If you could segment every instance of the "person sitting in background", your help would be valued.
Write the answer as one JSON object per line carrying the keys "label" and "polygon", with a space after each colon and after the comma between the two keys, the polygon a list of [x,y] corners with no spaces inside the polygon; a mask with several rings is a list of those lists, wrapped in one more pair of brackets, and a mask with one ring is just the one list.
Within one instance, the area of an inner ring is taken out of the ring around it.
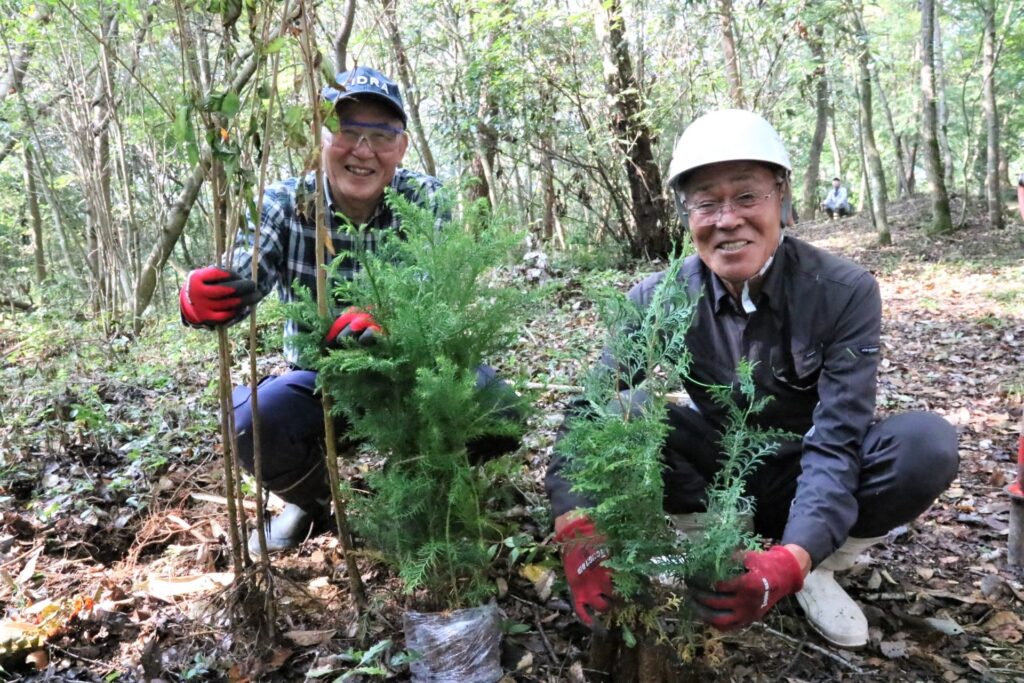
{"label": "person sitting in background", "polygon": [[848,190],[842,185],[839,177],[834,177],[832,181],[832,187],[820,207],[827,213],[830,220],[834,219],[836,214],[841,218],[851,215],[852,211],[848,199]]}

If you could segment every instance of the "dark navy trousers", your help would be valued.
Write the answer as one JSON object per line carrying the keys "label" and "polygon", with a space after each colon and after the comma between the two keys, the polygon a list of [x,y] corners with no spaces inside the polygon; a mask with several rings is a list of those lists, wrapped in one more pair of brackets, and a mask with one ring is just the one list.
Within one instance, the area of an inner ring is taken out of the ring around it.
{"label": "dark navy trousers", "polygon": [[[956,477],[959,465],[956,429],[936,413],[913,411],[890,416],[873,424],[863,441],[860,480],[855,495],[858,504],[857,519],[850,532],[851,537],[866,538],[880,536],[899,525],[910,522],[926,510]],[[670,431],[664,451],[666,466],[664,473],[666,511],[675,514],[704,511],[704,489],[718,471],[721,454],[715,434],[699,413],[688,407],[671,405],[669,411]],[[747,483],[747,491],[756,500],[755,531],[764,536],[779,540],[785,528],[801,469],[801,441],[786,442],[759,467]],[[836,484],[824,481],[816,484],[825,487]]]}
{"label": "dark navy trousers", "polygon": [[[261,432],[262,475],[265,487],[287,502],[304,507],[324,502],[330,496],[324,451],[325,433],[322,403],[315,387],[317,372],[294,369],[283,374],[264,378],[257,387]],[[254,468],[251,387],[238,385],[233,392],[236,435],[239,459],[245,469],[252,474]],[[470,443],[467,447],[472,461],[487,459],[516,449],[519,441],[510,437],[492,437]],[[490,367],[482,366],[477,369],[477,389],[486,387],[500,395],[504,392],[511,396],[512,390]],[[348,422],[342,417],[335,417],[335,433],[340,437],[348,431]],[[518,411],[506,409],[505,416],[519,418]]]}

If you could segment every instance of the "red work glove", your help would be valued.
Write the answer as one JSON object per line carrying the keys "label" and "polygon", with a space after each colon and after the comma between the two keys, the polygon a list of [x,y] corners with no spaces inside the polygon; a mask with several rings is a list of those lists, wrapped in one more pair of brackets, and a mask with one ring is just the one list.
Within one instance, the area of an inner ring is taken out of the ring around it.
{"label": "red work glove", "polygon": [[603,560],[608,558],[608,554],[601,544],[601,540],[596,534],[594,524],[587,517],[578,517],[571,522],[556,535],[555,541],[562,544],[562,561],[575,612],[581,621],[589,627],[593,625],[591,612],[602,613],[607,611],[614,593],[611,570],[603,565]]}
{"label": "red work glove", "polygon": [[180,310],[183,320],[190,325],[212,328],[219,324],[228,323],[239,317],[245,308],[258,302],[261,296],[256,287],[256,283],[234,272],[213,266],[209,266],[189,273],[179,295]]}
{"label": "red work glove", "polygon": [[338,340],[348,337],[353,337],[362,345],[372,343],[375,339],[375,334],[381,332],[381,328],[374,319],[370,313],[355,307],[349,307],[335,320],[325,338],[325,342],[329,345],[338,345]]}
{"label": "red work glove", "polygon": [[781,598],[798,592],[803,586],[803,572],[795,556],[783,546],[773,546],[767,551],[749,551],[744,554],[743,563],[747,571],[737,578],[718,582],[711,591],[694,587],[690,588],[698,615],[706,622],[725,632],[741,629],[762,618]]}

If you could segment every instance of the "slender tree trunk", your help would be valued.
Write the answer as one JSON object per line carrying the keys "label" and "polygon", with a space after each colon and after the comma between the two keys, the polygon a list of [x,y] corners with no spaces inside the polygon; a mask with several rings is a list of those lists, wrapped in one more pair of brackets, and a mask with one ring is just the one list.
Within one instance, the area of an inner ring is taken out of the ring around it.
{"label": "slender tree trunk", "polygon": [[[865,149],[864,131],[862,118],[858,117],[857,122],[857,128],[861,177],[859,193],[859,201],[858,212],[867,213],[873,225],[875,224],[875,218],[870,186],[868,182],[869,171],[867,163],[867,155]],[[860,83],[855,86],[857,88],[859,97]]]}
{"label": "slender tree trunk", "polygon": [[913,196],[916,190],[916,160],[919,147],[919,134],[913,133],[908,136],[904,136],[902,143],[904,147],[904,156],[906,160],[906,170],[907,186],[909,195]]}
{"label": "slender tree trunk", "polygon": [[922,127],[925,146],[925,152],[932,202],[933,217],[929,232],[933,234],[946,234],[952,231],[952,225],[948,195],[945,183],[941,154],[939,149],[935,75],[934,70],[934,0],[921,0],[921,76],[923,119]]}
{"label": "slender tree trunk", "polygon": [[988,154],[987,143],[987,133],[986,122],[983,115],[978,122],[976,136],[979,141],[976,146],[977,152],[977,156],[973,167],[974,171],[973,176],[976,186],[973,196],[979,197],[986,202],[987,209],[987,158]]}
{"label": "slender tree trunk", "polygon": [[37,284],[42,284],[47,276],[42,224],[39,205],[35,173],[34,154],[32,146],[25,141],[23,145],[24,176],[26,200],[28,212],[28,217],[31,227],[33,238],[33,245],[35,272],[35,280]]}
{"label": "slender tree trunk", "polygon": [[745,108],[745,100],[742,83],[741,72],[737,54],[732,7],[732,0],[718,0],[719,8],[720,27],[723,53],[727,77],[730,87],[730,92],[733,105],[738,108]]}
{"label": "slender tree trunk", "polygon": [[946,83],[942,45],[941,20],[938,15],[938,6],[935,6],[933,56],[936,87],[936,97],[939,141],[945,175],[944,181],[947,187],[953,186],[952,157],[948,136],[948,112],[945,83]]}
{"label": "slender tree trunk", "polygon": [[809,151],[802,196],[803,209],[802,216],[808,220],[813,220],[819,207],[818,184],[820,173],[820,158],[828,126],[829,110],[829,95],[825,64],[825,57],[822,41],[823,30],[818,26],[813,34],[803,33],[815,64],[813,75],[815,83],[815,106],[816,116],[814,133]]}
{"label": "slender tree trunk", "polygon": [[[202,187],[211,162],[207,152],[192,170],[174,205],[168,213],[158,238],[142,266],[132,295],[133,327],[140,329],[141,317],[151,303],[159,272],[167,261],[184,230],[191,210]],[[240,66],[230,85],[230,90],[241,93],[266,58],[266,53],[256,51]],[[299,15],[299,6],[291,5],[288,20],[284,22],[285,31]],[[274,28],[269,37],[270,41],[280,35],[280,30]],[[200,77],[197,70],[193,80],[198,84]]]}
{"label": "slender tree trunk", "polygon": [[334,62],[337,72],[342,72],[346,70],[347,56],[347,47],[354,24],[354,20],[356,7],[356,0],[346,0],[344,14],[344,22],[333,40]]}
{"label": "slender tree trunk", "polygon": [[652,135],[642,117],[643,104],[638,83],[632,68],[624,32],[621,0],[597,0],[595,10],[595,27],[603,55],[605,87],[610,103],[610,125],[623,158],[632,201],[632,219],[634,224],[630,242],[632,256],[667,256],[671,247],[671,236],[669,230],[668,205],[663,195],[660,168],[653,154]]}
{"label": "slender tree trunk", "polygon": [[557,199],[554,180],[554,172],[552,156],[545,149],[541,151],[544,214],[543,216],[541,236],[545,243],[551,243],[555,234],[556,208]]}
{"label": "slender tree trunk", "polygon": [[842,151],[839,142],[839,137],[836,125],[836,120],[834,103],[831,103],[828,110],[829,120],[829,134],[833,165],[833,176],[842,177]]}
{"label": "slender tree trunk", "polygon": [[478,101],[476,135],[476,158],[486,186],[481,189],[480,196],[487,199],[492,207],[498,205],[496,162],[498,155],[498,136],[491,123],[498,115],[498,109],[491,94],[491,89],[488,82],[483,82],[481,86]]}
{"label": "slender tree trunk", "polygon": [[[477,105],[475,127],[473,168],[479,182],[472,190],[472,195],[476,198],[486,199],[492,208],[498,205],[495,166],[498,149],[498,136],[492,124],[499,114],[497,105],[492,94],[491,83],[494,73],[489,69],[483,69],[476,83],[477,89],[476,95]],[[482,48],[482,54],[488,54],[493,48],[497,32],[501,29],[493,25],[487,31]]]}
{"label": "slender tree trunk", "polygon": [[1002,145],[1006,143],[1002,136],[1002,131],[1006,131],[1009,120],[1009,115],[1008,108],[1004,107],[999,115],[1000,147],[998,170],[997,175],[1000,185],[1008,180],[1015,184],[1017,178],[1011,178],[1010,174],[1009,161],[1010,155],[1003,150]]}
{"label": "slender tree trunk", "polygon": [[893,142],[898,180],[898,195],[901,199],[909,196],[909,187],[905,167],[902,139],[897,131],[892,113],[879,76],[876,68],[873,68],[873,80],[884,114],[890,136]]}
{"label": "slender tree trunk", "polygon": [[421,118],[419,109],[420,93],[416,85],[414,73],[405,49],[396,15],[398,0],[381,0],[384,13],[384,22],[394,61],[397,68],[397,74],[403,90],[403,99],[411,126],[413,142],[419,155],[424,171],[431,176],[437,176],[436,165]]}
{"label": "slender tree trunk", "polygon": [[855,21],[860,37],[858,63],[860,87],[860,106],[859,111],[867,172],[867,178],[871,191],[872,214],[876,231],[878,235],[879,244],[885,246],[891,244],[891,235],[887,219],[887,190],[881,158],[876,144],[874,132],[871,76],[870,69],[870,54],[868,46],[868,35],[858,8],[855,12]]}
{"label": "slender tree trunk", "polygon": [[[81,253],[81,244],[73,241],[69,235],[70,230],[66,229],[62,211],[63,207],[56,197],[48,178],[53,176],[47,174],[45,160],[37,160],[33,160],[41,163],[34,164],[39,172],[39,182],[36,188],[41,188],[43,194],[50,209],[50,217],[58,242],[58,251],[66,273],[76,277],[84,287],[87,283],[84,278],[78,277],[82,268],[73,261],[73,254]],[[88,254],[82,254],[84,260],[88,263]],[[38,135],[33,134],[33,139],[38,139]]]}
{"label": "slender tree trunk", "polygon": [[198,197],[209,169],[210,159],[204,156],[193,170],[188,180],[173,204],[159,235],[142,267],[134,292],[133,301],[134,327],[140,329],[142,315],[150,303],[157,283],[158,275],[167,261],[185,228],[189,214]]}
{"label": "slender tree trunk", "polygon": [[1000,175],[1000,140],[999,119],[997,107],[996,77],[997,58],[996,53],[995,0],[984,0],[983,5],[984,26],[983,31],[983,105],[986,131],[987,135],[985,186],[989,222],[996,230],[1005,228],[1001,193],[1004,180]]}
{"label": "slender tree trunk", "polygon": [[[33,40],[25,43],[17,53],[7,52],[9,60],[7,69],[0,80],[0,102],[10,94],[19,92],[37,43]],[[45,3],[35,5],[35,14],[31,19],[41,25],[49,24],[52,14],[52,8]]]}

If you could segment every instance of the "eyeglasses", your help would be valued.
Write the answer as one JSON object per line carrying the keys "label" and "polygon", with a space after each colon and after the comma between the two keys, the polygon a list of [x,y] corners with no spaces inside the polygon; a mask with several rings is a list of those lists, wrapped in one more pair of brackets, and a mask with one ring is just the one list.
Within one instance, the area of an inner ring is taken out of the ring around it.
{"label": "eyeglasses", "polygon": [[332,144],[339,145],[352,149],[357,149],[364,140],[374,153],[387,153],[395,151],[399,145],[401,137],[406,131],[384,124],[357,123],[353,122],[342,121],[337,131],[332,134]]}
{"label": "eyeglasses", "polygon": [[713,218],[717,219],[724,210],[726,206],[730,206],[734,213],[742,213],[757,206],[771,197],[777,191],[774,189],[766,194],[747,192],[722,201],[708,200],[698,202],[691,206],[684,201],[684,209],[687,214],[694,214],[703,218]]}

